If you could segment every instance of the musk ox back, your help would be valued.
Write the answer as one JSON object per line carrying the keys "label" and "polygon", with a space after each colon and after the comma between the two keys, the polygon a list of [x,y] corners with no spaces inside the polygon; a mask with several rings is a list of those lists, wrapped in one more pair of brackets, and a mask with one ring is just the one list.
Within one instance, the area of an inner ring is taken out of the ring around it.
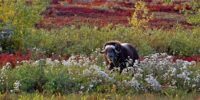
{"label": "musk ox back", "polygon": [[[131,44],[127,43],[123,43],[116,41],[112,41],[105,43],[103,48],[101,52],[103,55],[104,53],[104,57],[107,65],[109,65],[109,70],[113,69],[115,67],[119,67],[120,69],[120,74],[125,67],[126,69],[127,64],[129,64],[129,66],[133,65],[135,61],[135,60],[139,60],[139,58],[138,54],[136,50]],[[130,58],[132,61],[134,62],[130,62]]]}

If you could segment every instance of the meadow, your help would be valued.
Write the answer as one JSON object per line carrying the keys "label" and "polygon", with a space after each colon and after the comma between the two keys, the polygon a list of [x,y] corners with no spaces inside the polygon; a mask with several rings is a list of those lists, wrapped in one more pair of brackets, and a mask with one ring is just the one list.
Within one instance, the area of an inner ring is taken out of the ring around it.
{"label": "meadow", "polygon": [[[130,26],[109,24],[102,27],[85,24],[84,25],[77,22],[78,26],[74,25],[52,28],[37,28],[37,23],[46,18],[42,14],[51,2],[50,0],[27,2],[30,0],[19,0],[16,2],[12,1],[0,2],[0,77],[0,99],[40,99],[118,99],[130,99],[134,98],[139,99],[199,99],[200,83],[200,55],[200,27],[199,25],[200,13],[198,0],[192,4],[192,10],[183,9],[188,23],[193,24],[192,28],[186,28],[180,24],[178,24],[169,29],[157,28],[148,28],[147,23],[150,19],[147,8],[141,2],[136,6],[137,10],[133,14],[130,20]],[[111,40],[116,40],[133,44],[137,49],[141,59],[141,63],[128,66],[120,75],[117,68],[112,71],[108,70],[103,58],[101,54],[99,53],[104,43]],[[142,9],[145,9],[144,18],[139,20],[136,16],[140,13]],[[189,59],[181,59],[185,57]],[[196,13],[191,13],[191,11]]]}

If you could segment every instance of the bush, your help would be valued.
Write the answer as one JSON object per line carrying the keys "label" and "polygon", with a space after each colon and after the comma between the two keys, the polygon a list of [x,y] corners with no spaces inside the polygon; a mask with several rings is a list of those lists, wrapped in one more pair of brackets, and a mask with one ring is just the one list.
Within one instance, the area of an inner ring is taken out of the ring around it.
{"label": "bush", "polygon": [[199,54],[199,51],[198,51],[200,47],[199,43],[199,39],[197,38],[199,38],[198,34],[200,33],[196,33],[189,31],[184,31],[180,30],[178,31],[177,31],[175,35],[172,37],[171,37],[169,45],[170,50],[169,53],[172,54],[183,56],[189,56],[197,54]]}
{"label": "bush", "polygon": [[[35,30],[35,32],[28,34],[24,37],[24,49],[26,50],[29,48],[37,48],[47,53],[45,54],[51,55],[52,53],[60,55],[70,54],[90,54],[99,47],[101,49],[104,43],[111,40],[118,40],[122,42],[127,42],[133,44],[139,52],[140,56],[144,56],[155,52],[166,52],[170,54],[174,54],[182,56],[189,56],[193,55],[198,54],[199,45],[198,38],[200,37],[198,32],[199,28],[196,28],[192,30],[185,30],[179,27],[173,30],[145,30],[138,28],[132,28],[128,27],[120,26],[113,27],[111,26],[100,28],[91,27],[87,26],[82,26],[79,28],[73,26],[69,27],[65,27],[60,29],[54,29],[50,31],[44,30]],[[176,46],[179,45],[181,46]]]}
{"label": "bush", "polygon": [[40,15],[43,10],[44,12],[44,10],[46,6],[49,2],[49,0],[45,0],[41,2],[40,0],[36,0],[31,3],[31,5],[27,5],[25,1],[23,0],[17,0],[16,2],[11,0],[7,0],[9,1],[5,1],[0,4],[3,7],[0,7],[0,12],[1,12],[0,16],[0,20],[2,21],[0,24],[0,29],[6,30],[4,29],[12,30],[14,33],[11,39],[7,41],[4,42],[6,42],[3,46],[3,50],[7,51],[13,51],[21,49],[23,49],[23,46],[25,41],[23,41],[24,35],[25,34],[30,34],[34,28],[35,27],[35,23],[41,20],[42,16]]}
{"label": "bush", "polygon": [[[9,79],[9,89],[10,89],[14,92],[16,92],[16,87],[21,91],[32,92],[39,91],[39,92],[43,91],[43,86],[45,82],[46,84],[47,79],[44,72],[44,67],[45,67],[42,61],[40,61],[38,66],[37,64],[37,66],[33,64],[34,65],[31,65],[27,63],[25,63],[21,66],[18,66],[21,68],[17,68],[9,73],[8,75]],[[16,86],[15,82],[18,82],[18,86],[17,86]]]}
{"label": "bush", "polygon": [[140,27],[144,28],[148,26],[148,23],[151,17],[149,13],[149,11],[145,3],[146,2],[140,1],[139,1],[135,3],[135,8],[130,20],[130,24],[134,27],[137,27],[142,28]]}
{"label": "bush", "polygon": [[0,47],[2,48],[1,52],[6,52],[6,51],[10,53],[12,53],[20,48],[16,48],[19,47],[15,45],[17,45],[17,40],[16,42],[14,38],[13,40],[14,31],[12,30],[7,29],[3,29],[1,30],[0,28]]}
{"label": "bush", "polygon": [[46,72],[47,81],[44,86],[44,91],[48,93],[54,93],[54,94],[58,93],[62,93],[66,94],[73,93],[77,92],[80,86],[78,85],[79,83],[72,79],[74,78],[70,77],[65,67],[64,69],[63,66],[59,66],[58,68],[48,68]]}

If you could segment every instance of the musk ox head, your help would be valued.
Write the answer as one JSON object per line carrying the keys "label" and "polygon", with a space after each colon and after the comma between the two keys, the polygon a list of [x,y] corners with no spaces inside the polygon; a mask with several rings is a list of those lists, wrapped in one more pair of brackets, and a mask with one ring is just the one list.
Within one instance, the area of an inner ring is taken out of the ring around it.
{"label": "musk ox head", "polygon": [[119,42],[113,41],[114,42],[109,42],[105,44],[104,45],[104,46],[101,52],[100,53],[104,54],[106,57],[108,61],[108,62],[113,63],[115,63],[117,60],[117,58],[119,54],[121,51],[121,44]]}

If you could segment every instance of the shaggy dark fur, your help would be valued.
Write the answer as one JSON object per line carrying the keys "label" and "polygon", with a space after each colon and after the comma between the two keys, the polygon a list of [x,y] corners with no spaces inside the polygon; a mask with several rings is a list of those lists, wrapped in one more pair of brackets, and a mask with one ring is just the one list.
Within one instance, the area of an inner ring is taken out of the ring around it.
{"label": "shaggy dark fur", "polygon": [[[125,67],[126,69],[126,63],[130,64],[128,65],[130,66],[134,64],[135,60],[139,60],[139,58],[138,54],[136,50],[131,44],[127,43],[122,43],[118,41],[110,41],[106,43],[105,43],[102,51],[100,52],[105,55],[104,56],[107,66],[108,64],[109,66],[109,70],[111,70],[115,67],[120,67],[120,74]],[[128,60],[131,59],[134,61],[132,63],[128,63]]]}

